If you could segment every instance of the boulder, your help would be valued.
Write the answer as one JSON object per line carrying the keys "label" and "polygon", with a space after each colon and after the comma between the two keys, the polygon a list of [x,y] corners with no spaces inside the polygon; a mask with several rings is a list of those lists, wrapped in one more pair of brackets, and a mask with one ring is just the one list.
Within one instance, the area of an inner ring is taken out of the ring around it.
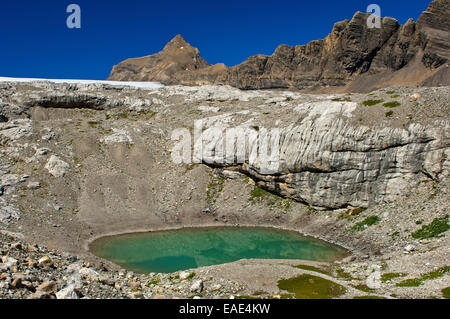
{"label": "boulder", "polygon": [[45,166],[45,167],[49,172],[49,173],[55,177],[63,177],[66,173],[69,168],[70,168],[69,164],[60,159],[58,156],[52,155]]}
{"label": "boulder", "polygon": [[47,281],[41,284],[36,288],[36,292],[39,292],[48,294],[52,294],[56,293],[58,288],[58,284],[54,281]]}
{"label": "boulder", "polygon": [[404,247],[404,252],[407,253],[413,252],[415,250],[415,246],[411,244],[408,245]]}
{"label": "boulder", "polygon": [[52,266],[53,264],[53,263],[52,259],[48,256],[45,256],[43,257],[38,260],[38,266],[41,267],[45,267]]}
{"label": "boulder", "polygon": [[27,186],[27,188],[32,190],[39,189],[41,185],[40,186],[40,182],[29,182]]}
{"label": "boulder", "polygon": [[190,288],[190,292],[194,293],[198,293],[202,292],[203,288],[203,281],[201,280],[198,280],[194,281]]}
{"label": "boulder", "polygon": [[368,277],[366,280],[366,285],[371,289],[377,289],[381,288],[382,285],[381,280],[381,272],[377,270],[378,271],[373,271]]}
{"label": "boulder", "polygon": [[180,272],[179,276],[181,280],[184,280],[190,277],[192,273],[192,272],[187,271],[183,271],[181,272]]}
{"label": "boulder", "polygon": [[73,285],[69,285],[67,286],[56,293],[56,298],[59,299],[79,299],[79,298],[75,290],[75,286]]}

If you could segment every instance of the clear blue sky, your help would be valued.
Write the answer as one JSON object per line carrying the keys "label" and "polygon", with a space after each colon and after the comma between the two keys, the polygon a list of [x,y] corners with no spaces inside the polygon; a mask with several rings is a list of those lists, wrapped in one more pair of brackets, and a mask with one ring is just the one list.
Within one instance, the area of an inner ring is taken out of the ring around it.
{"label": "clear blue sky", "polygon": [[[430,1],[424,0],[341,0],[317,1],[305,0],[285,1],[247,0],[207,0],[160,1],[144,0],[40,0],[16,1],[2,0],[0,6],[0,76],[87,79],[105,79],[113,66],[125,58],[143,56],[157,52],[174,36],[179,33],[194,46],[199,48],[202,56],[212,64],[222,62],[229,66],[239,64],[253,54],[271,54],[279,44],[297,45],[325,37],[330,31],[335,22],[351,18],[356,11],[366,11],[368,4],[377,3],[381,8],[381,15],[395,17],[401,24],[411,17],[416,21],[422,11],[426,9]],[[81,29],[67,29],[66,24],[66,8],[71,2],[81,6]]]}

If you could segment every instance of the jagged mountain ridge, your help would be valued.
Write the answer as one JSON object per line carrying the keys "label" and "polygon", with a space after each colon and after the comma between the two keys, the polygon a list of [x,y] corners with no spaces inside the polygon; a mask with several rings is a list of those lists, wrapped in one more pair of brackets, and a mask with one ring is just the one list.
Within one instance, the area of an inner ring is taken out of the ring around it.
{"label": "jagged mountain ridge", "polygon": [[366,91],[390,85],[426,85],[430,86],[449,85],[448,64],[450,57],[449,45],[450,41],[450,2],[446,0],[434,0],[416,22],[411,18],[402,26],[395,19],[387,17],[382,18],[382,28],[371,28],[367,26],[368,13],[357,12],[350,21],[346,20],[336,23],[331,32],[326,38],[293,47],[286,45],[280,45],[271,56],[263,55],[255,55],[238,65],[228,68],[224,64],[211,65],[200,56],[198,49],[194,48],[179,35],[170,41],[161,52],[145,57],[126,60],[113,67],[108,80],[145,81],[159,81],[165,84],[201,85],[206,84],[226,84],[243,89],[262,89],[285,88],[321,90],[328,87],[333,90]]}

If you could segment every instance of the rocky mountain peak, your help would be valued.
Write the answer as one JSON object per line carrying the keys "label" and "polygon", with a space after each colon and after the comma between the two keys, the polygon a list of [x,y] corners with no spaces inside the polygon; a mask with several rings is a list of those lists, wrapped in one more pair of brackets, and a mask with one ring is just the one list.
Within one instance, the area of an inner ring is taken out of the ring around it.
{"label": "rocky mountain peak", "polygon": [[211,65],[201,57],[198,49],[191,46],[179,33],[164,46],[163,50],[155,54],[139,58],[128,59],[114,66],[108,79],[120,81],[158,81],[167,84],[181,84],[184,78],[192,78],[191,72],[205,68]]}
{"label": "rocky mountain peak", "polygon": [[178,34],[171,40],[166,44],[163,50],[163,51],[168,52],[166,51],[185,49],[193,49],[193,47],[179,34]]}

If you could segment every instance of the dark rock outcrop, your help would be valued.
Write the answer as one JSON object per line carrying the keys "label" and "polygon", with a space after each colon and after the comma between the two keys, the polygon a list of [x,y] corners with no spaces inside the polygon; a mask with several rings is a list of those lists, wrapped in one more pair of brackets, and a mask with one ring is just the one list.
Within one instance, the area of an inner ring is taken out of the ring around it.
{"label": "dark rock outcrop", "polygon": [[292,87],[300,89],[318,86],[343,86],[359,74],[369,72],[380,72],[391,67],[400,67],[407,63],[409,56],[407,52],[395,52],[395,59],[388,50],[387,44],[399,31],[400,27],[395,19],[389,18],[382,19],[382,28],[368,28],[366,22],[370,14],[357,12],[351,21],[346,20],[342,22],[336,23],[330,35],[324,39],[311,42],[305,45],[293,47],[282,45],[278,47],[272,56],[259,56],[253,57],[241,64],[230,68],[224,78],[224,82],[240,88],[249,89],[255,88]]}
{"label": "dark rock outcrop", "polygon": [[428,67],[437,68],[449,61],[450,57],[450,1],[446,0],[436,0],[431,3],[426,11],[422,13],[417,22],[419,29],[425,37],[423,63]]}
{"label": "dark rock outcrop", "polygon": [[94,95],[78,93],[57,93],[57,94],[46,96],[40,96],[23,104],[27,107],[39,106],[44,107],[67,108],[84,108],[95,109],[99,110],[105,108],[103,107],[107,99],[102,97],[98,97]]}
{"label": "dark rock outcrop", "polygon": [[271,56],[263,55],[255,55],[238,65],[228,68],[223,65],[210,66],[199,54],[198,49],[192,47],[179,35],[169,42],[161,52],[147,57],[126,60],[113,67],[109,80],[159,81],[165,84],[185,84],[189,85],[210,84],[226,84],[243,89],[291,88],[299,89],[342,88],[352,91],[362,91],[392,85],[431,83],[435,85],[445,85],[442,75],[433,76],[440,72],[450,58],[450,24],[450,2],[446,0],[434,0],[416,22],[411,18],[403,25],[399,25],[396,19],[387,17],[383,18],[381,28],[369,28],[367,22],[370,14],[357,12],[351,20],[345,20],[335,24],[330,34],[324,39],[312,41],[308,44],[295,46],[280,45]]}

